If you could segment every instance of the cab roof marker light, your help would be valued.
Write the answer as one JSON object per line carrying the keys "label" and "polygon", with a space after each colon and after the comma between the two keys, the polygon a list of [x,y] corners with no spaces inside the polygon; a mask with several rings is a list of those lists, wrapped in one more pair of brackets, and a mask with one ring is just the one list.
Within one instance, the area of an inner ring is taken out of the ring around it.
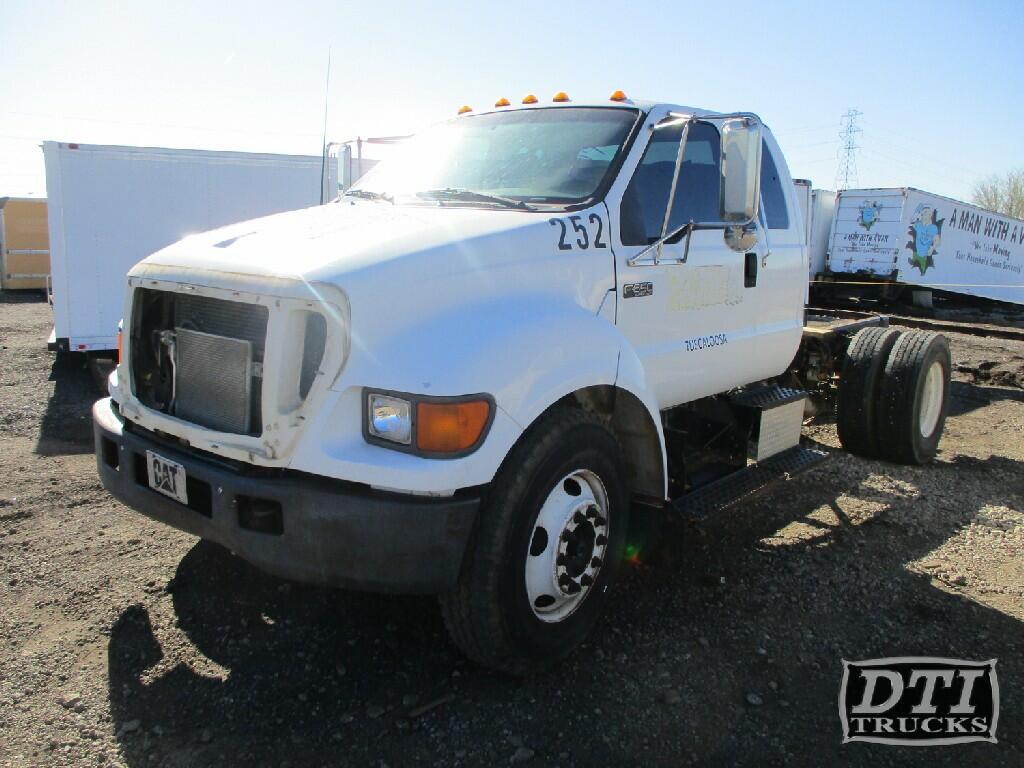
{"label": "cab roof marker light", "polygon": [[533,93],[525,95],[521,102],[524,104],[533,104],[537,103],[538,99]]}
{"label": "cab roof marker light", "polygon": [[459,108],[458,113],[459,115],[467,113],[472,111],[471,107],[467,105],[463,105],[463,106]]}
{"label": "cab roof marker light", "polygon": [[552,101],[555,102],[567,102],[570,100],[568,94],[563,91],[559,91],[553,96]]}
{"label": "cab roof marker light", "polygon": [[616,90],[610,95],[609,99],[613,101],[626,101],[627,99],[625,93],[621,90]]}
{"label": "cab roof marker light", "polygon": [[503,107],[510,106],[510,101],[504,97],[500,97],[495,103],[494,107]]}

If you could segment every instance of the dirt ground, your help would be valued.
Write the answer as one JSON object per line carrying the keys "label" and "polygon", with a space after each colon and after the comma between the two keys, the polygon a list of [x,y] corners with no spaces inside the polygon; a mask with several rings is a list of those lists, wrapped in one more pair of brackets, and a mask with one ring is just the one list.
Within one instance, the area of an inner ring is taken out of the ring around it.
{"label": "dirt ground", "polygon": [[[497,676],[466,663],[447,639],[434,600],[416,597],[383,597],[307,587],[265,576],[218,547],[154,523],[111,500],[97,483],[88,410],[98,391],[82,361],[57,362],[45,349],[51,311],[41,300],[0,295],[0,765],[174,766],[635,765],[1024,765],[1024,342],[954,335],[955,378],[951,414],[937,462],[924,468],[898,467],[836,453],[823,467],[774,490],[749,506],[696,526],[665,521],[614,594],[608,616],[585,646],[552,672],[523,681]],[[1002,705],[997,743],[916,749],[859,743],[842,746],[837,706],[842,661],[907,654],[997,660]],[[838,448],[834,427],[826,422],[809,428],[816,440]]]}

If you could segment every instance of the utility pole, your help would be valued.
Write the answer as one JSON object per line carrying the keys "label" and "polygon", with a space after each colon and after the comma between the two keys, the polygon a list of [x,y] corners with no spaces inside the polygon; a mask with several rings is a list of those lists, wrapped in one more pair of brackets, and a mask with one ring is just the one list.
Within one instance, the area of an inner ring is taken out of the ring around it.
{"label": "utility pole", "polygon": [[845,115],[841,116],[841,124],[840,139],[842,143],[835,184],[837,190],[843,190],[857,184],[856,152],[860,147],[857,143],[857,137],[863,131],[857,125],[857,118],[864,114],[856,109],[849,109]]}

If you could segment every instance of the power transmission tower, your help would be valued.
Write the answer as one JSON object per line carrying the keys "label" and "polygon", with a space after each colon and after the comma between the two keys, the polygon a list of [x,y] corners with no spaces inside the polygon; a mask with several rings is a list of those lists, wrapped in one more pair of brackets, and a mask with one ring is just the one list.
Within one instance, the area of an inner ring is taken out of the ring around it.
{"label": "power transmission tower", "polygon": [[837,190],[847,189],[858,183],[857,178],[856,151],[861,148],[857,143],[857,137],[862,131],[857,125],[857,118],[864,114],[854,109],[849,109],[847,113],[841,117],[842,129],[840,133],[841,144],[839,162],[835,183]]}

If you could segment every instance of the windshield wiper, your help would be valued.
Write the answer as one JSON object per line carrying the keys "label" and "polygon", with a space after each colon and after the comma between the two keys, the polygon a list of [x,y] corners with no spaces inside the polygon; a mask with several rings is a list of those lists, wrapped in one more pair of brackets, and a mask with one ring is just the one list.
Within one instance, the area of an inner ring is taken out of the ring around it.
{"label": "windshield wiper", "polygon": [[444,188],[427,190],[416,193],[417,197],[426,199],[449,200],[459,200],[497,203],[506,207],[524,210],[536,210],[524,201],[508,197],[475,191],[469,189],[448,187]]}
{"label": "windshield wiper", "polygon": [[393,203],[393,197],[387,193],[361,189],[352,189],[345,192],[343,196],[349,197],[356,197],[364,199],[377,200],[382,200]]}

